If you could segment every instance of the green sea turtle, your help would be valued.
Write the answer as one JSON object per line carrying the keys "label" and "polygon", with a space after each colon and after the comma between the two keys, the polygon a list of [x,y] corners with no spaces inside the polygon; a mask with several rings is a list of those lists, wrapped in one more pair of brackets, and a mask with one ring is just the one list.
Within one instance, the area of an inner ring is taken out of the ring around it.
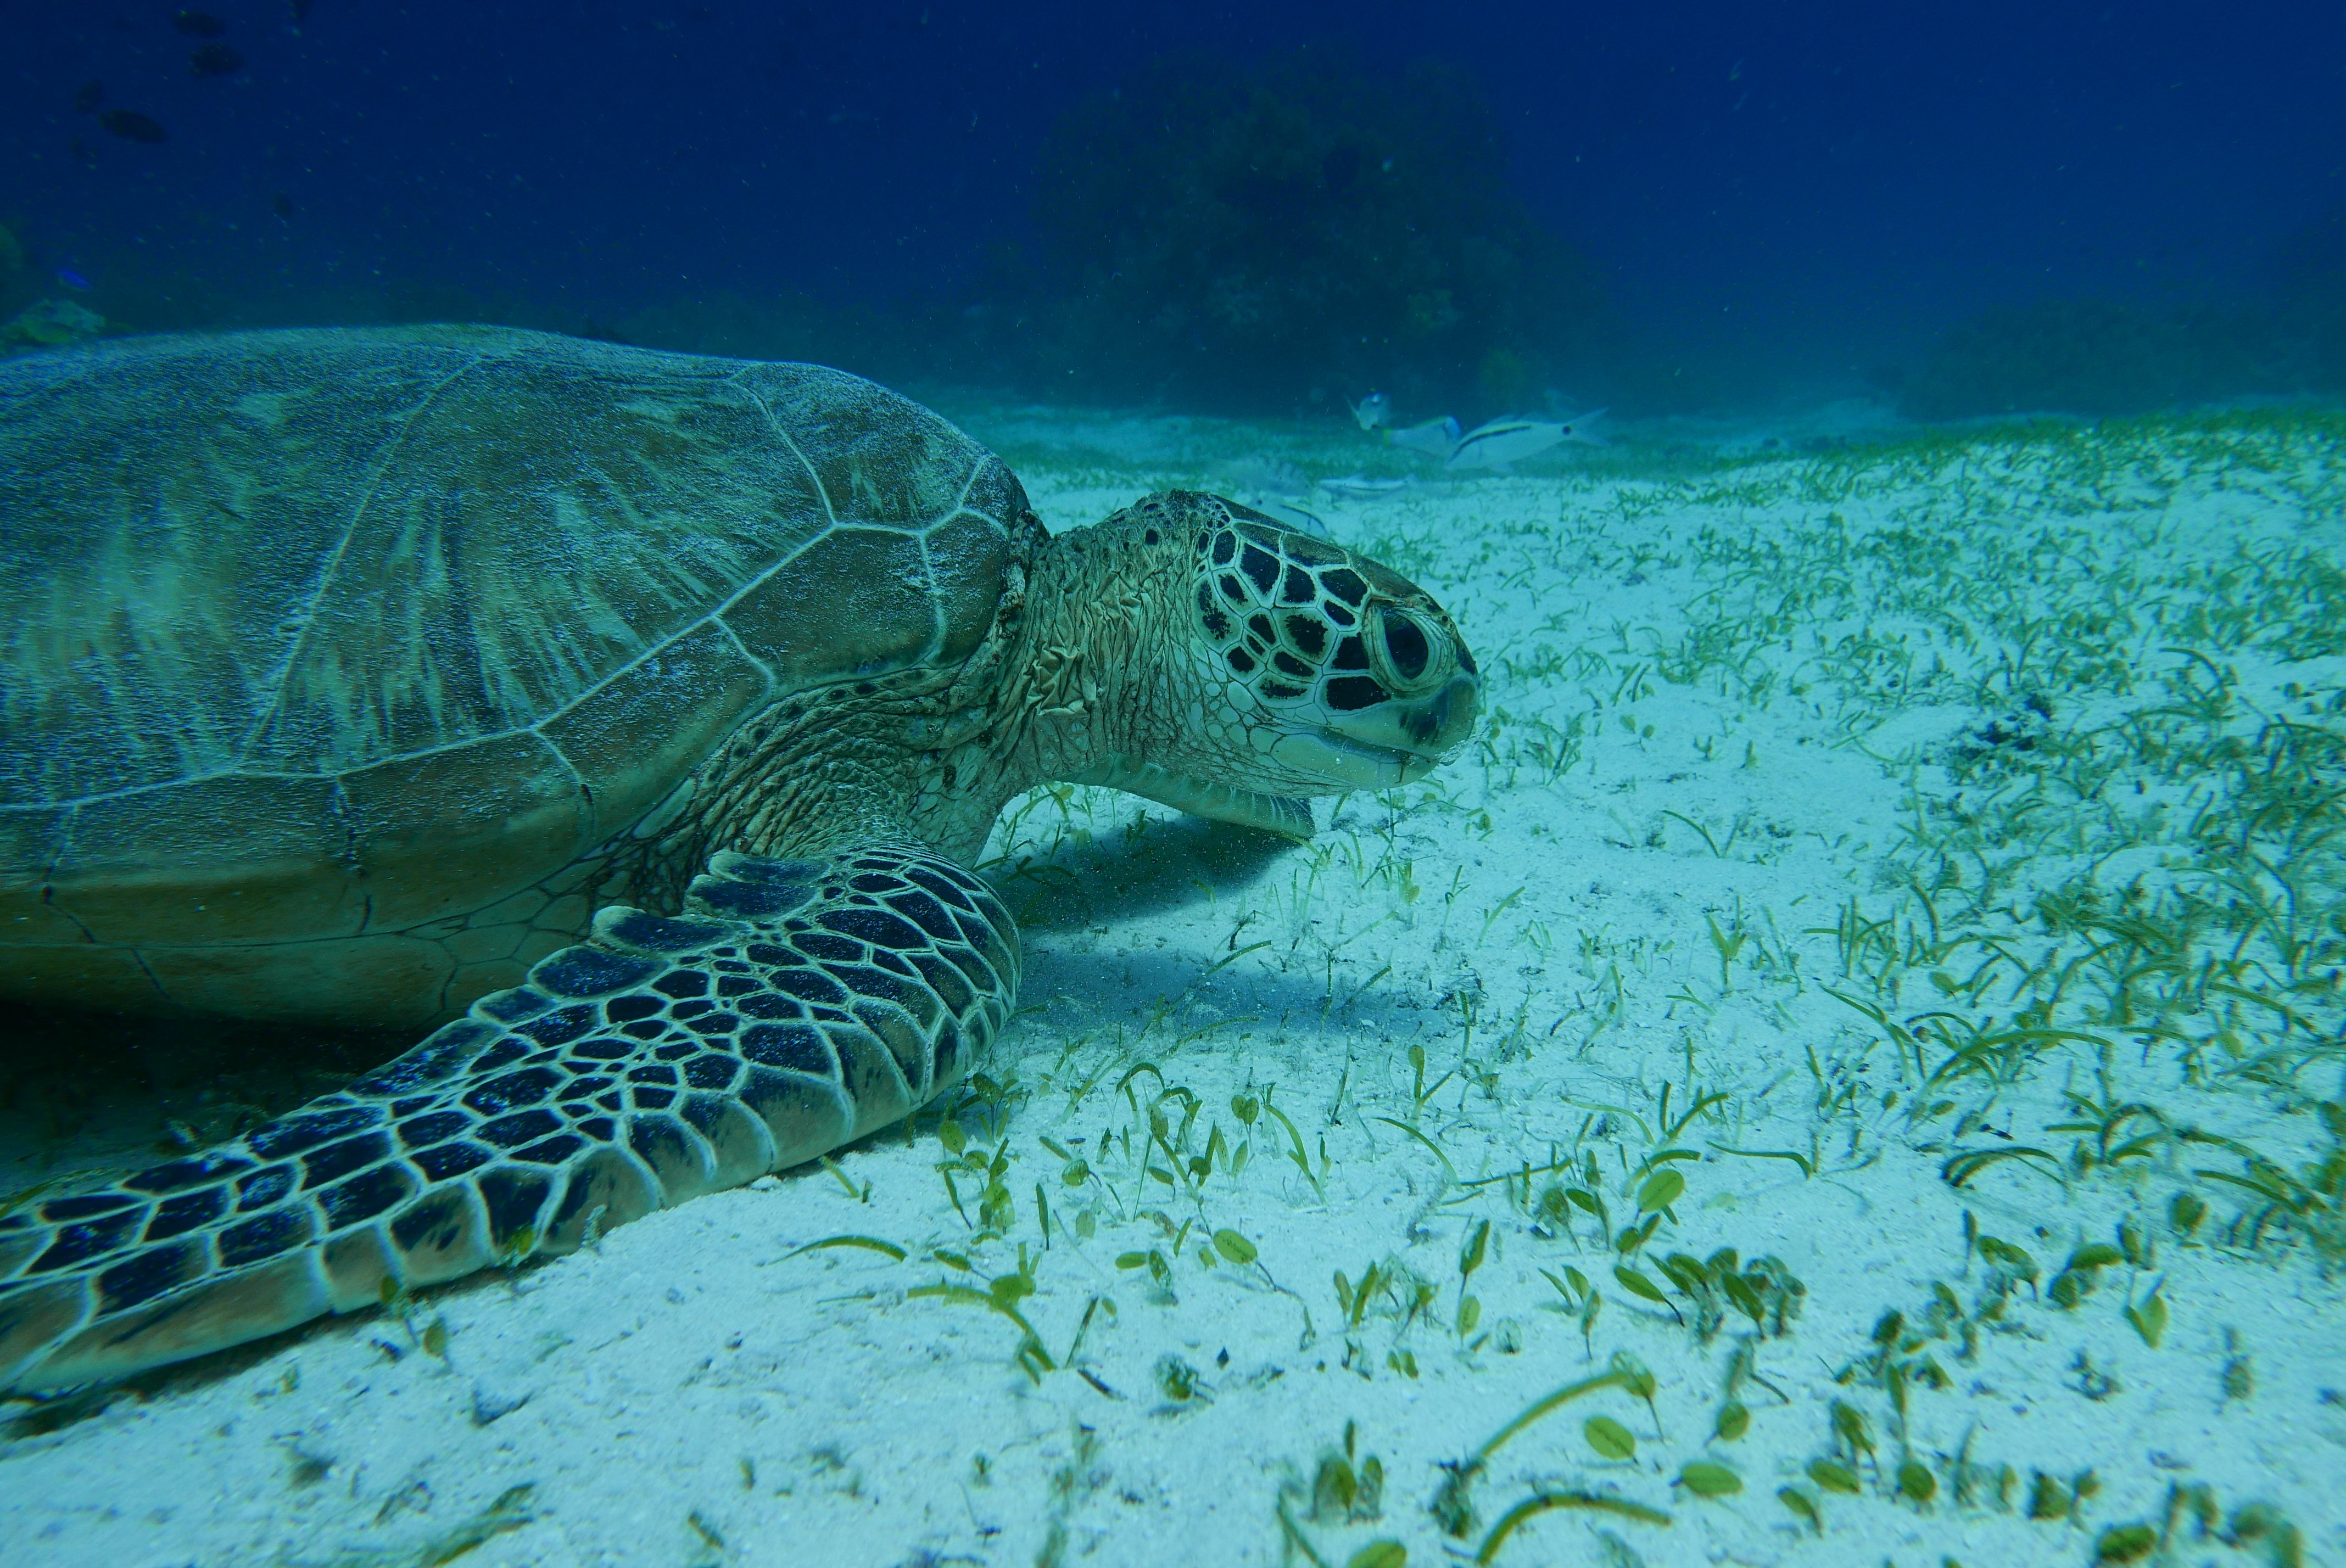
{"label": "green sea turtle", "polygon": [[864,381],[821,367],[683,357],[505,330],[439,327],[134,340],[0,364],[0,994],[116,1009],[439,1027],[393,1063],[240,1138],[81,1194],[32,1200],[0,1217],[0,1390],[56,1389],[184,1359],[528,1254],[562,1254],[599,1228],[804,1161],[906,1115],[964,1075],[1011,1013],[1021,951],[1011,915],[968,866],[1008,799],[1047,779],[1113,785],[1203,816],[1309,835],[1308,796],[1413,779],[1463,743],[1477,708],[1476,667],[1443,610],[1394,573],[1210,495],[1170,492],[1054,538],[1004,464],[933,413]]}

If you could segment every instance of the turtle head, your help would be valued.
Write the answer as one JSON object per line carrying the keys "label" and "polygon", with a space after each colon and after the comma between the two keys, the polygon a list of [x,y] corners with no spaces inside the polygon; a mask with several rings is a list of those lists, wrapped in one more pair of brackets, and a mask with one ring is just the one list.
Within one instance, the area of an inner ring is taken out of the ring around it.
{"label": "turtle head", "polygon": [[1147,703],[1158,711],[1140,755],[1121,754],[1090,771],[1082,781],[1112,784],[1198,814],[1309,837],[1311,818],[1299,797],[1392,787],[1423,777],[1462,748],[1475,723],[1480,683],[1473,657],[1451,619],[1429,595],[1394,572],[1328,541],[1288,531],[1268,517],[1217,497],[1178,493],[1140,503],[1124,519],[1154,561],[1149,579],[1181,596],[1163,610],[1176,625],[1164,681]]}

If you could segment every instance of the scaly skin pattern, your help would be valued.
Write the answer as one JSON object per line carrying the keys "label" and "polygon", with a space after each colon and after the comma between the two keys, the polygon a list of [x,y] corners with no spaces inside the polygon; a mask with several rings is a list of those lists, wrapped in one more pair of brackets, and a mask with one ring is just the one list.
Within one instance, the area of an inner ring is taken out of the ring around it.
{"label": "scaly skin pattern", "polygon": [[38,1201],[0,1217],[0,1389],[68,1388],[194,1357],[491,1266],[573,1250],[601,1230],[700,1194],[803,1163],[910,1114],[962,1078],[1010,1017],[1019,976],[1018,933],[999,899],[966,870],[1005,801],[1051,779],[1113,783],[1207,814],[1308,834],[1307,796],[1417,778],[1464,742],[1474,718],[1478,680],[1462,639],[1430,597],[1382,568],[1212,497],[1175,493],[1044,543],[1009,579],[990,635],[963,663],[800,693],[752,716],[711,753],[663,831],[637,840],[631,885],[675,916],[613,904],[595,915],[592,936],[536,962],[524,985],[489,995],[391,1064],[240,1138],[80,1194]]}

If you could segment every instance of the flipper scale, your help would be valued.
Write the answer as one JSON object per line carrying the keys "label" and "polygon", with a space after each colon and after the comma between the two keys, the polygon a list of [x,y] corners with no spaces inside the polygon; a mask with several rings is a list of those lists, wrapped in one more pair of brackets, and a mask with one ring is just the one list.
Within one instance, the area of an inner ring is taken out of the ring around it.
{"label": "flipper scale", "polygon": [[[1010,1016],[1019,944],[1013,918],[984,881],[923,849],[862,846],[830,860],[716,855],[676,918],[615,907],[597,916],[595,937],[539,962],[524,986],[490,996],[393,1062],[234,1141],[91,1192],[31,1204],[0,1226],[0,1386],[12,1391],[61,1389],[196,1356],[381,1300],[385,1281],[411,1289],[535,1254],[564,1254],[619,1222],[810,1159],[909,1114],[955,1082]],[[932,915],[945,891],[963,913],[958,924]]]}

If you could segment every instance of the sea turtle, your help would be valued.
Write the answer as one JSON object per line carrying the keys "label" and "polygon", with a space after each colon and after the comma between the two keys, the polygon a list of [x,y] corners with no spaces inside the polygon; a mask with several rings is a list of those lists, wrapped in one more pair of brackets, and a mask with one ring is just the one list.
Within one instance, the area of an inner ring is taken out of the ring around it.
{"label": "sea turtle", "polygon": [[81,1194],[32,1200],[0,1217],[0,1390],[52,1390],[188,1358],[528,1254],[558,1254],[645,1212],[806,1161],[906,1115],[961,1077],[1009,1017],[1021,960],[1013,917],[968,866],[1008,799],[1048,779],[1112,785],[1202,816],[1308,836],[1309,796],[1414,779],[1463,743],[1478,706],[1475,664],[1445,612],[1395,573],[1209,494],[1171,492],[1052,537],[1005,464],[930,411],[827,368],[689,357],[500,329],[441,328],[167,336],[16,359],[0,369],[0,994],[106,1008],[440,1027],[391,1064],[236,1139]]}

